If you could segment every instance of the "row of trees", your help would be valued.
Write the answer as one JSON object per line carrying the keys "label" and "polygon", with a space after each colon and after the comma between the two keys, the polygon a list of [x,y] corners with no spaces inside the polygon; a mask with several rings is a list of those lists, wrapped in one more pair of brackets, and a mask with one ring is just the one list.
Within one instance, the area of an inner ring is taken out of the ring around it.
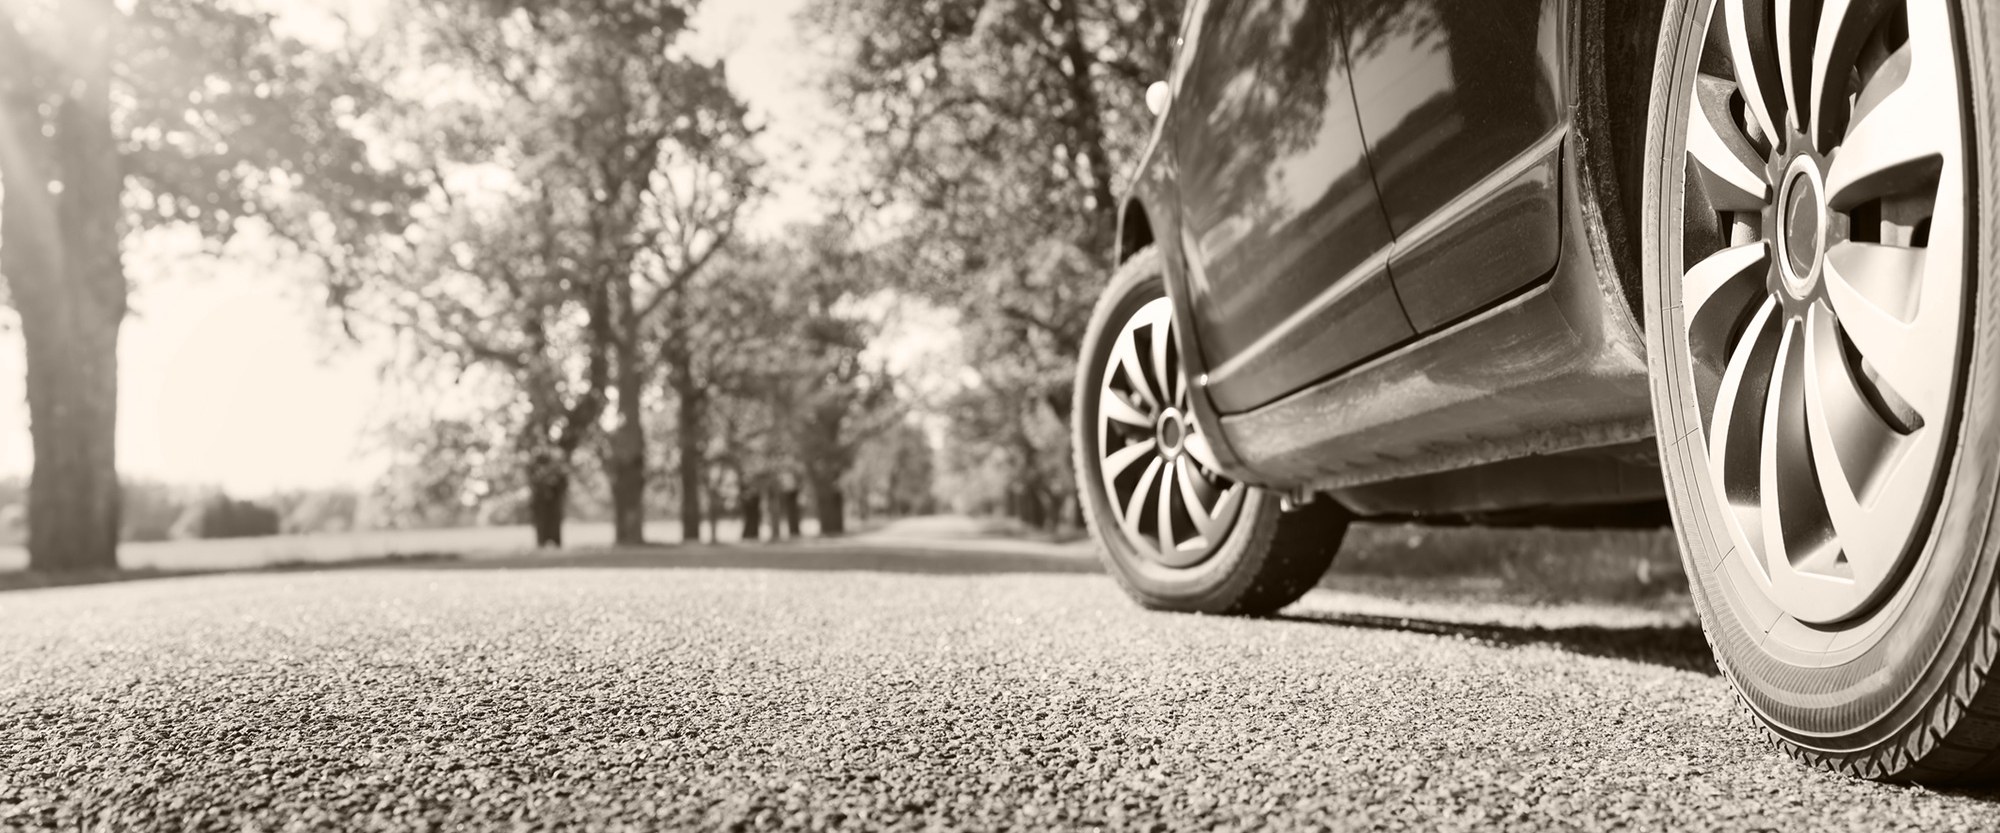
{"label": "row of trees", "polygon": [[824,89],[848,118],[863,174],[830,218],[760,241],[741,231],[766,182],[755,126],[720,64],[688,52],[689,0],[396,0],[376,37],[310,45],[279,35],[270,14],[215,0],[11,0],[0,40],[0,264],[26,345],[35,465],[29,488],[31,563],[43,569],[113,566],[121,511],[115,447],[117,335],[127,307],[121,244],[130,234],[161,225],[194,226],[215,246],[247,233],[278,241],[319,265],[328,300],[357,338],[394,338],[405,374],[448,386],[479,449],[473,496],[524,491],[539,543],[557,544],[579,471],[603,478],[619,542],[641,541],[651,494],[671,493],[688,538],[719,511],[785,515],[801,493],[828,533],[842,530],[860,451],[900,427],[907,404],[867,348],[878,326],[865,300],[889,291],[962,312],[963,341],[977,380],[940,406],[949,449],[940,476],[983,486],[964,498],[1047,525],[1074,518],[1065,436],[1071,371],[1091,302],[1109,270],[1121,173],[1130,170],[1148,131],[1141,91],[1166,73],[1176,4],[1156,0],[809,0],[801,19],[834,61]]}
{"label": "row of trees", "polygon": [[[188,486],[148,480],[127,480],[122,487],[120,540],[127,542],[153,542],[178,539],[345,532],[364,524],[380,524],[379,510],[365,505],[361,493],[346,489],[295,490],[276,493],[257,501],[237,500],[218,488]],[[0,544],[19,546],[26,542],[27,483],[21,478],[0,479]]]}
{"label": "row of trees", "polygon": [[165,224],[196,227],[216,250],[238,235],[261,236],[316,264],[329,302],[356,339],[393,338],[402,374],[429,382],[463,414],[420,429],[412,465],[436,465],[441,502],[524,491],[538,544],[557,544],[579,471],[603,477],[619,543],[642,541],[649,496],[670,469],[686,538],[717,513],[790,510],[804,493],[826,533],[842,532],[857,449],[902,422],[894,381],[865,357],[876,326],[861,301],[882,289],[872,254],[854,248],[852,222],[838,217],[765,240],[746,239],[741,222],[763,191],[755,128],[719,62],[696,59],[685,46],[691,3],[678,0],[404,0],[389,5],[378,36],[311,45],[279,35],[271,14],[211,0],[12,0],[0,29],[0,265],[26,341],[35,464],[27,497],[31,566],[42,570],[114,567],[122,506],[114,438],[117,403],[116,345],[128,294],[120,252],[128,235]]}
{"label": "row of trees", "polygon": [[793,519],[803,492],[824,535],[844,532],[847,489],[858,445],[903,419],[892,379],[864,358],[877,322],[860,313],[861,302],[882,287],[838,216],[758,241],[740,231],[763,190],[764,167],[747,107],[729,88],[723,64],[695,59],[685,49],[690,4],[665,0],[610,0],[586,4],[509,0],[407,0],[393,9],[383,36],[358,49],[362,76],[379,80],[383,103],[372,116],[394,168],[411,172],[415,186],[401,231],[334,248],[325,264],[350,327],[398,339],[409,370],[475,392],[474,418],[429,425],[408,462],[437,478],[426,498],[442,509],[524,492],[537,544],[557,546],[580,472],[605,484],[617,543],[641,543],[654,495],[672,494],[684,541],[700,539],[703,520],[735,512],[753,536],[766,507],[779,503]]}

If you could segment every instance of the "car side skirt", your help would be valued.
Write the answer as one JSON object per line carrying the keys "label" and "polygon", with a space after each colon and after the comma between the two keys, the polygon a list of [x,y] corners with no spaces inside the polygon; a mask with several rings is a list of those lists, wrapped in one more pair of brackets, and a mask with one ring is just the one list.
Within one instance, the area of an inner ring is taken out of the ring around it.
{"label": "car side skirt", "polygon": [[1250,483],[1291,491],[1328,491],[1535,456],[1635,442],[1653,435],[1643,336],[1633,317],[1589,196],[1577,192],[1580,179],[1573,147],[1563,152],[1563,250],[1554,272],[1481,313],[1266,406],[1215,419],[1235,462],[1230,474]]}

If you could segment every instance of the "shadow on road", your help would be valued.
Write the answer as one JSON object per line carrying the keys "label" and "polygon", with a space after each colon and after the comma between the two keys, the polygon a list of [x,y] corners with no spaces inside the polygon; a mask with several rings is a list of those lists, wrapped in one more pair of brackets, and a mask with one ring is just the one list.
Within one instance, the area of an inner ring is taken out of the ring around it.
{"label": "shadow on road", "polygon": [[1274,617],[1282,620],[1345,627],[1397,631],[1472,639],[1504,646],[1544,646],[1578,654],[1653,664],[1719,677],[1712,653],[1698,624],[1624,627],[1587,625],[1550,628],[1452,622],[1359,614],[1310,612]]}
{"label": "shadow on road", "polygon": [[851,542],[780,544],[741,544],[664,545],[465,556],[448,553],[416,553],[337,561],[289,561],[237,569],[136,569],[68,574],[0,573],[0,592],[133,581],[184,578],[213,575],[378,569],[441,570],[631,569],[728,569],[733,570],[864,571],[935,575],[1082,574],[1102,572],[1090,552],[1036,544],[982,545],[978,542],[887,542],[858,539]]}
{"label": "shadow on road", "polygon": [[1087,551],[1068,551],[1054,547],[954,545],[946,542],[917,543],[858,540],[851,542],[796,544],[702,545],[599,550],[554,554],[527,554],[414,565],[426,569],[575,569],[580,568],[639,569],[697,569],[834,571],[865,571],[923,574],[976,575],[1038,573],[1101,573],[1098,563]]}

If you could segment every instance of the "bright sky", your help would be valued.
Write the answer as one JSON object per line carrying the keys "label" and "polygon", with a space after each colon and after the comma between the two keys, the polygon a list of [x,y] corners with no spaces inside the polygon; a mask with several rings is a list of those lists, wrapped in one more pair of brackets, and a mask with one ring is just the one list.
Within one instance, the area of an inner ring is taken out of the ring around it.
{"label": "bright sky", "polygon": [[[386,417],[414,404],[403,402],[377,378],[378,354],[339,338],[317,300],[311,281],[280,266],[233,264],[185,258],[186,242],[169,239],[136,247],[125,263],[134,284],[133,311],[122,332],[119,438],[122,471],[128,476],[217,485],[244,497],[292,487],[364,484],[383,468],[368,433]],[[731,84],[768,123],[766,139],[775,190],[753,225],[764,233],[813,215],[812,172],[822,170],[832,132],[790,19],[803,0],[709,0],[695,20],[697,50],[727,57]],[[19,330],[10,327],[0,335],[0,474],[24,474],[31,464]],[[339,5],[365,27],[373,0],[271,0],[303,28],[325,20],[314,9]],[[927,317],[918,330],[937,326]],[[818,151],[804,157],[799,146]]]}

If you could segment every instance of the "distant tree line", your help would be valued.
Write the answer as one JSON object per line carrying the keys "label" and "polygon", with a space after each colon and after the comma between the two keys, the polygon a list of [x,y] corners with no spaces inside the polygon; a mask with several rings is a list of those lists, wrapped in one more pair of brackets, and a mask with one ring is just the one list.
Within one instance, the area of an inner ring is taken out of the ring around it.
{"label": "distant tree line", "polygon": [[[238,499],[214,487],[187,486],[147,480],[127,480],[121,485],[122,521],[118,536],[121,541],[136,542],[335,533],[382,526],[389,520],[366,504],[366,498],[358,491],[340,488],[284,491],[254,500]],[[0,545],[20,545],[26,543],[29,490],[27,481],[19,478],[0,479]]]}

